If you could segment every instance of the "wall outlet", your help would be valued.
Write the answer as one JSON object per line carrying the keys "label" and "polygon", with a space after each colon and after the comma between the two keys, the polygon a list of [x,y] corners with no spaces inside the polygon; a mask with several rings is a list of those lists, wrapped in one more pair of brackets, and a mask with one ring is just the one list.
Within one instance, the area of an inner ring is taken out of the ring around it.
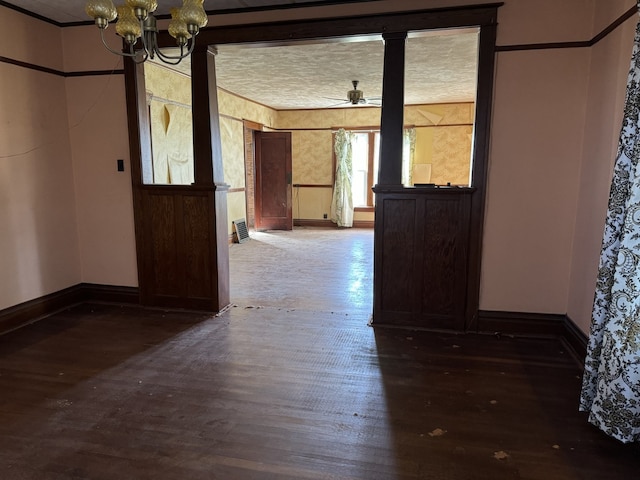
{"label": "wall outlet", "polygon": [[323,216],[324,219],[327,219],[328,218],[328,214],[326,213],[324,213]]}

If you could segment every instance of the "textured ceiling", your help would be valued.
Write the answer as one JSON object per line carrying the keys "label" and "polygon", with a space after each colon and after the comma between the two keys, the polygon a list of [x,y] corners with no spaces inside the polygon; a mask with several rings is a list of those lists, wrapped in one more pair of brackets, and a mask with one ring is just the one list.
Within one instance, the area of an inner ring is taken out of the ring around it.
{"label": "textured ceiling", "polygon": [[[381,98],[384,46],[380,38],[367,41],[336,43],[325,43],[259,47],[232,45],[219,45],[216,60],[217,81],[220,87],[241,96],[276,109],[303,109],[353,106],[347,102],[347,92],[352,89],[352,81],[357,80],[365,98],[370,100],[365,106],[378,103],[373,100]],[[406,51],[405,90],[405,104],[419,104],[475,101],[476,90],[478,34],[475,29],[432,32],[408,39]],[[187,62],[182,62],[179,68],[188,73],[190,68]]]}
{"label": "textured ceiling", "polygon": [[[297,109],[337,107],[352,107],[347,101],[347,92],[352,89],[352,81],[357,80],[365,98],[371,100],[381,96],[384,46],[381,39],[372,37],[368,40],[292,44],[288,46],[255,46],[219,45],[216,59],[218,84],[226,90],[276,109]],[[415,104],[475,101],[478,33],[476,29],[424,32],[411,35],[407,42],[405,81],[405,104]],[[85,0],[8,0],[6,2],[61,23],[89,20],[84,11]],[[331,0],[204,0],[206,10],[236,10],[291,6],[302,4],[337,3]],[[170,6],[179,4],[181,0],[159,0],[158,14],[167,13]],[[180,68],[190,70],[188,62],[183,62]]]}

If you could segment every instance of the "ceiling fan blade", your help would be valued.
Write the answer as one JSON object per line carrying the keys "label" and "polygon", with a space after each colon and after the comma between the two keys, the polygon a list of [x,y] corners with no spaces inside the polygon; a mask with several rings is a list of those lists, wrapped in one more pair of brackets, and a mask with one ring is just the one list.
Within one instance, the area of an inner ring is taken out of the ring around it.
{"label": "ceiling fan blade", "polygon": [[338,101],[347,103],[349,101],[342,98],[340,99],[331,97],[322,97],[322,98],[330,100]]}

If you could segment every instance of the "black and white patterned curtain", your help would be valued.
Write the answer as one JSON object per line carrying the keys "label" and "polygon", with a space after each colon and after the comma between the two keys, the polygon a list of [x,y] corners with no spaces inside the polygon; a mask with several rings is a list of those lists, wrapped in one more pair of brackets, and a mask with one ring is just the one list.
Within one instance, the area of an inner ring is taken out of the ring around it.
{"label": "black and white patterned curtain", "polygon": [[640,136],[640,23],[636,29],[630,73],[628,79],[623,123],[611,187],[592,316],[592,320],[579,409],[589,413],[589,421],[611,436],[623,442],[640,441]]}

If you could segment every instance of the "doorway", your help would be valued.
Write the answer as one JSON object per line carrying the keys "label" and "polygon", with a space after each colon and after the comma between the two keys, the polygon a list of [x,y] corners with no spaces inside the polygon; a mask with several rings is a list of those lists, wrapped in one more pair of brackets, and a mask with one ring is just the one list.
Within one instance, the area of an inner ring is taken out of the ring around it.
{"label": "doorway", "polygon": [[[495,45],[495,33],[497,5],[438,10],[437,15],[430,11],[372,15],[365,21],[360,17],[317,20],[304,20],[280,24],[275,28],[271,25],[252,25],[204,29],[198,38],[200,44],[220,46],[231,43],[242,43],[296,41],[323,38],[352,38],[363,35],[378,34],[392,27],[393,31],[406,32],[445,28],[474,26],[480,28],[478,84],[478,100],[474,109],[476,122],[474,130],[473,153],[474,162],[471,170],[472,188],[468,192],[468,208],[462,221],[468,226],[466,268],[462,269],[469,275],[465,282],[464,312],[466,320],[472,319],[478,308],[480,252],[486,181],[486,158],[488,149],[490,108],[493,83],[493,49]],[[219,107],[209,94],[197,93],[202,101],[193,100],[199,111],[194,111],[194,157],[204,168],[196,171],[196,188],[185,189],[203,192],[212,185],[210,160],[217,161],[216,140],[207,139],[203,132],[214,132],[207,127],[219,127],[210,113]],[[215,74],[206,52],[194,52],[199,58],[193,81],[195,94],[197,86],[207,85],[211,93],[211,73]],[[215,173],[219,167],[214,163],[213,179],[215,194],[208,195],[208,211],[228,205],[223,185],[218,186]],[[140,91],[135,89],[135,72],[129,67],[127,77],[129,82],[128,91],[129,103],[135,112],[141,97]],[[216,224],[217,260],[218,264],[214,273],[217,282],[224,282],[225,270],[220,248],[221,234]],[[402,105],[397,103],[398,93],[405,88],[395,75],[385,88],[397,93],[388,97],[393,99],[395,110],[402,109]],[[393,235],[390,224],[376,224],[376,237]],[[132,142],[132,161],[139,159],[141,152],[138,148],[142,142],[140,136]],[[388,166],[397,161],[387,157],[383,148],[381,164]],[[130,122],[140,134],[140,118],[136,117]],[[134,177],[134,204],[139,205],[135,198],[140,180]],[[138,252],[144,252],[146,239],[138,243]],[[136,220],[147,217],[146,212],[137,212]],[[388,137],[382,128],[382,143],[384,147]],[[228,204],[240,203],[228,196]],[[394,113],[393,122],[402,117]],[[409,264],[412,269],[424,266]],[[140,192],[150,191],[156,189],[144,188]],[[388,258],[388,263],[393,265],[393,259]],[[393,249],[384,254],[393,255]],[[140,276],[149,277],[142,271]],[[144,270],[143,261],[139,269]]]}

